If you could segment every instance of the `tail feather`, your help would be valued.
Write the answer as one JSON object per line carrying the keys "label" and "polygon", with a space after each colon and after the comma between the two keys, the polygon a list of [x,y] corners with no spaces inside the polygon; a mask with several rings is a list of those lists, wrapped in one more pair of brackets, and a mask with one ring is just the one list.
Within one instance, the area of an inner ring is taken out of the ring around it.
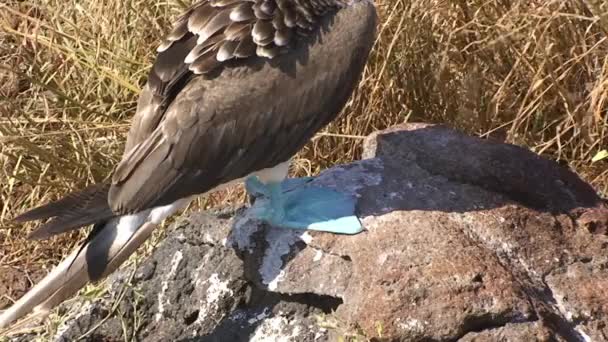
{"label": "tail feather", "polygon": [[31,233],[27,238],[34,239],[44,239],[62,233],[70,231],[86,226],[110,219],[114,215],[107,201],[110,184],[94,184],[80,191],[74,192],[59,200],[31,210],[15,218],[13,221],[22,222],[52,218],[49,222],[43,224]]}
{"label": "tail feather", "polygon": [[147,222],[149,211],[111,219],[87,241],[81,250],[75,250],[54,269],[40,282],[8,309],[0,314],[0,328],[6,327],[13,322],[33,311],[35,315],[46,316],[51,309],[73,295],[90,281],[95,281],[104,277],[119,267],[151,234],[156,224]]}
{"label": "tail feather", "polygon": [[89,282],[102,279],[119,267],[151,234],[153,230],[162,220],[189,203],[190,198],[185,198],[168,205],[144,210],[134,214],[119,216],[114,216],[107,202],[108,185],[93,185],[82,191],[71,194],[59,201],[37,208],[18,217],[16,221],[25,221],[55,217],[32,234],[32,238],[42,238],[72,230],[85,225],[94,224],[93,229],[81,247],[75,250],[41,281],[8,309],[0,313],[0,329],[7,327],[11,323],[33,311],[33,316],[46,316],[50,310],[74,294]]}

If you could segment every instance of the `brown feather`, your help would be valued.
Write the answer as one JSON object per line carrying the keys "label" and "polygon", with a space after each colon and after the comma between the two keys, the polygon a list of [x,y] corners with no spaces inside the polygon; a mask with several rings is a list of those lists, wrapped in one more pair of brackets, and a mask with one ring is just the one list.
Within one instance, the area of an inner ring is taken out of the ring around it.
{"label": "brown feather", "polygon": [[232,9],[230,15],[230,19],[235,22],[239,22],[248,21],[252,20],[256,18],[252,8],[252,4],[248,2],[245,2],[238,5]]}
{"label": "brown feather", "polygon": [[222,44],[217,53],[216,59],[220,62],[223,62],[233,58],[234,57],[234,52],[239,43],[238,41],[227,41]]}
{"label": "brown feather", "polygon": [[190,64],[196,60],[197,58],[215,48],[218,43],[222,42],[225,38],[223,34],[217,34],[206,40],[202,43],[196,45],[189,53],[184,60],[185,63]]}
{"label": "brown feather", "polygon": [[280,51],[278,47],[277,47],[272,44],[265,46],[257,46],[256,51],[257,56],[261,57],[265,57],[271,59],[275,57],[279,54]]}
{"label": "brown feather", "polygon": [[196,74],[201,74],[208,73],[216,67],[220,65],[220,62],[216,58],[214,50],[207,53],[201,56],[197,59],[189,66],[189,70]]}
{"label": "brown feather", "polygon": [[282,12],[278,11],[277,12],[274,16],[272,21],[273,25],[273,27],[277,30],[281,30],[287,28],[287,27],[285,24],[284,18]]}
{"label": "brown feather", "polygon": [[157,52],[162,52],[169,48],[172,44],[172,43],[181,39],[188,33],[188,21],[186,17],[182,17],[176,22],[175,26],[171,32],[167,36],[157,49]]}
{"label": "brown feather", "polygon": [[224,34],[226,40],[241,40],[246,36],[250,34],[251,28],[251,24],[247,23],[240,22],[236,22],[231,24],[225,29]]}
{"label": "brown feather", "polygon": [[217,32],[227,26],[231,23],[230,17],[231,9],[224,9],[220,11],[210,20],[205,25],[197,34],[200,36],[196,42],[200,44]]}
{"label": "brown feather", "polygon": [[202,6],[195,9],[189,16],[187,20],[188,24],[187,26],[190,32],[196,33],[200,32],[203,28],[216,14],[217,10],[211,6],[206,4]]}
{"label": "brown feather", "polygon": [[274,44],[278,46],[287,46],[289,43],[292,37],[292,30],[290,29],[282,29],[284,30],[280,30],[276,31],[274,38]]}
{"label": "brown feather", "polygon": [[307,21],[312,22],[312,19],[314,15],[311,10],[311,8],[309,4],[305,1],[298,1],[298,13],[299,13],[301,17],[305,18]]}
{"label": "brown feather", "polygon": [[169,48],[172,45],[173,41],[169,40],[164,40],[157,48],[157,52],[162,52]]}
{"label": "brown feather", "polygon": [[262,20],[267,20],[272,19],[272,15],[267,13],[261,9],[261,5],[262,5],[259,1],[252,6],[252,7],[255,17]]}
{"label": "brown feather", "polygon": [[234,52],[234,55],[239,58],[243,58],[255,55],[256,53],[256,46],[251,36],[248,36],[241,40],[238,45]]}
{"label": "brown feather", "polygon": [[277,0],[277,4],[283,15],[285,25],[291,28],[295,27],[296,25],[297,17],[297,13],[293,7],[293,3],[288,0]]}
{"label": "brown feather", "polygon": [[237,3],[244,1],[242,0],[211,0],[209,1],[212,7],[223,7],[231,5]]}
{"label": "brown feather", "polygon": [[183,39],[172,44],[171,48],[159,53],[155,62],[151,70],[149,78],[156,94],[165,95],[164,89],[166,85],[179,79],[182,74],[184,68],[180,67],[190,50],[194,48],[195,44],[194,37],[190,36],[191,39]]}
{"label": "brown feather", "polygon": [[138,166],[141,161],[145,158],[145,156],[150,154],[155,150],[162,146],[162,134],[156,129],[153,134],[129,151],[123,155],[121,162],[116,167],[112,176],[112,183],[117,184],[122,182],[127,179]]}
{"label": "brown feather", "polygon": [[77,229],[104,220],[108,219],[114,216],[108,204],[107,197],[110,186],[109,184],[93,184],[80,191],[73,192],[61,199],[31,210],[13,219],[18,222],[22,222],[52,218],[52,220],[40,226],[27,237],[33,239],[44,239],[62,233]]}
{"label": "brown feather", "polygon": [[167,40],[176,41],[180,39],[185,36],[188,31],[188,22],[185,18],[177,22],[174,28],[169,34],[166,38]]}
{"label": "brown feather", "polygon": [[284,21],[286,26],[292,28],[296,26],[297,24],[297,13],[292,8],[288,7],[283,10],[284,12]]}
{"label": "brown feather", "polygon": [[262,11],[271,16],[273,16],[275,13],[276,7],[276,3],[273,1],[263,1],[260,8],[261,8]]}
{"label": "brown feather", "polygon": [[274,38],[274,28],[271,22],[266,20],[258,20],[253,27],[252,33],[253,41],[257,44],[264,46],[272,42]]}

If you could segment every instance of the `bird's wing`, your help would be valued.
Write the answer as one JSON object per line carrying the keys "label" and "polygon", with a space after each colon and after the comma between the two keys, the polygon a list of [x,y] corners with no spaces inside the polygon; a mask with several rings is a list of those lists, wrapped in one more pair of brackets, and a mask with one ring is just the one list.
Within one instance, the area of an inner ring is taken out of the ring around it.
{"label": "bird's wing", "polygon": [[315,132],[334,118],[349,97],[362,70],[374,38],[375,12],[371,4],[364,1],[359,10],[340,22],[341,27],[332,27],[335,15],[345,11],[332,11],[336,6],[334,1],[320,1],[316,8],[297,6],[295,1],[279,0],[211,0],[196,5],[179,19],[173,31],[159,49],[160,53],[151,71],[148,83],[139,104],[138,116],[130,133],[126,153],[115,170],[109,195],[110,205],[115,214],[132,213],[173,202],[181,198],[205,192],[219,185],[287,160],[307,142]]}
{"label": "bird's wing", "polygon": [[27,237],[33,239],[44,239],[54,235],[77,229],[110,218],[113,214],[108,204],[107,200],[108,192],[110,185],[105,183],[91,185],[82,190],[71,193],[57,201],[49,203],[31,210],[15,218],[15,222],[23,222],[53,218],[40,226]]}
{"label": "bird's wing", "polygon": [[306,10],[307,15],[300,14],[295,8],[301,8],[292,0],[204,0],[194,4],[177,19],[172,30],[157,49],[159,53],[149,74],[148,82],[139,99],[137,112],[132,122],[125,151],[129,151],[136,145],[149,137],[161,122],[168,107],[188,82],[197,75],[207,75],[236,59],[244,59],[260,57],[271,58],[288,50],[295,40],[297,35],[307,35],[315,26],[316,21],[328,11],[336,7],[334,0],[324,1],[315,6]]}

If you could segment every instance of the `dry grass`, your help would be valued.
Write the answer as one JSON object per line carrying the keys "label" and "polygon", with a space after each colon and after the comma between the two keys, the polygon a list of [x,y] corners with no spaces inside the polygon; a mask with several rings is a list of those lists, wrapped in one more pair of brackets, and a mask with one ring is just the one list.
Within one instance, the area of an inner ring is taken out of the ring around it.
{"label": "dry grass", "polygon": [[[608,144],[608,5],[605,1],[548,0],[493,1],[423,0],[381,0],[379,7],[381,14],[380,35],[361,84],[345,110],[345,116],[319,136],[299,155],[297,173],[314,173],[332,164],[358,158],[361,137],[375,130],[406,121],[444,122],[480,136],[489,136],[527,146],[537,152],[567,163],[576,169],[604,193],[608,193],[608,161],[590,162],[593,155]],[[80,237],[78,233],[41,243],[25,241],[24,236],[34,227],[12,225],[10,219],[25,209],[57,198],[68,191],[106,178],[119,157],[138,92],[143,83],[158,41],[187,1],[105,0],[62,0],[10,1],[0,5],[0,184],[0,264],[32,269],[49,266],[69,251]],[[214,202],[239,198],[223,195]]]}

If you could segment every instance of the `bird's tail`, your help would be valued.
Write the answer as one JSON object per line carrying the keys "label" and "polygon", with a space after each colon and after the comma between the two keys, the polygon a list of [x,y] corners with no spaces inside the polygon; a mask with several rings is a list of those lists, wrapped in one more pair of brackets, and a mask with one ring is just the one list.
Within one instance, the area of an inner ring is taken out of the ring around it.
{"label": "bird's tail", "polygon": [[90,281],[96,281],[104,277],[120,266],[151,234],[156,224],[149,220],[150,212],[146,211],[114,218],[107,203],[107,185],[88,188],[78,193],[71,194],[61,200],[33,210],[20,216],[19,221],[53,218],[49,223],[43,225],[32,234],[31,238],[43,238],[91,224],[95,224],[93,230],[80,249],[74,251],[54,269],[40,282],[8,309],[0,314],[0,328],[4,328],[18,319],[32,312],[43,317],[53,308],[74,294]]}
{"label": "bird's tail", "polygon": [[30,210],[13,219],[17,222],[25,222],[29,221],[51,219],[32,232],[28,237],[30,239],[42,239],[90,225],[105,221],[113,217],[113,214],[107,200],[110,187],[110,184],[93,184],[80,191],[73,192],[61,199]]}

